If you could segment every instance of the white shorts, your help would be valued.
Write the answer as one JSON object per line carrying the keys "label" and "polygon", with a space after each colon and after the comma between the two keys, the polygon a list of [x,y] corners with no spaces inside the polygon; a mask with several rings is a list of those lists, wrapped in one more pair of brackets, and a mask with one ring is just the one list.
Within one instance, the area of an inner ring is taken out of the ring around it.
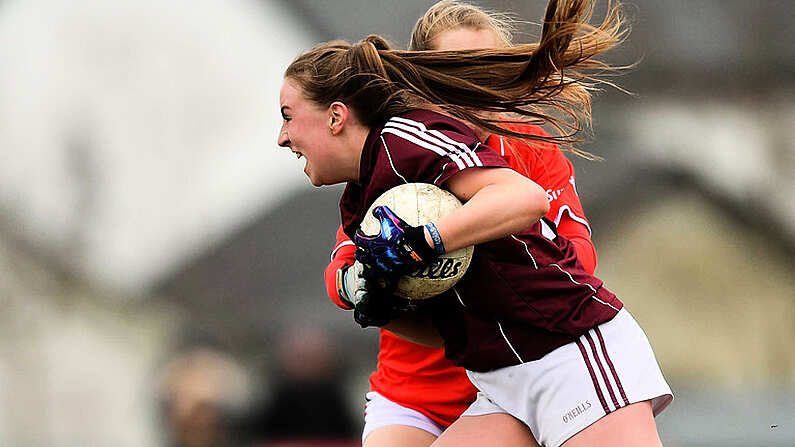
{"label": "white shorts", "polygon": [[387,399],[377,392],[369,392],[366,394],[365,413],[365,423],[362,436],[363,445],[368,435],[378,428],[391,425],[400,425],[414,427],[421,429],[428,432],[437,437],[443,432],[444,428],[425,415],[413,409],[407,408]]}
{"label": "white shorts", "polygon": [[672,393],[662,374],[646,335],[628,311],[623,308],[613,319],[590,330],[575,342],[559,347],[538,360],[483,373],[467,371],[469,378],[479,391],[476,401],[464,412],[463,417],[497,413],[508,413],[527,424],[540,445],[546,447],[557,447],[574,435],[616,409],[638,402],[651,400],[654,416],[658,414],[674,400]]}

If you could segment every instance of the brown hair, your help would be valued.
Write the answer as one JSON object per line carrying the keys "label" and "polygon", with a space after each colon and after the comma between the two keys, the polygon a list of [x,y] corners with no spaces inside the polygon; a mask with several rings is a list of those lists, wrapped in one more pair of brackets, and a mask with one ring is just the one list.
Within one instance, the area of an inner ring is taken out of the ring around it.
{"label": "brown hair", "polygon": [[[456,29],[481,30],[491,32],[495,39],[498,47],[508,47],[512,46],[514,22],[507,14],[484,10],[477,6],[451,0],[444,0],[438,2],[429,8],[422,17],[417,20],[411,34],[408,50],[412,51],[435,50],[440,49],[437,40],[439,36],[448,31]],[[524,159],[511,144],[507,147],[521,166],[523,174],[530,177],[530,171]],[[498,118],[499,114],[493,113],[480,113],[483,118]],[[480,135],[482,139],[488,135]]]}
{"label": "brown hair", "polygon": [[[428,109],[450,114],[496,134],[517,138],[548,141],[568,147],[578,140],[577,135],[590,121],[590,91],[595,85],[607,83],[596,76],[613,67],[594,58],[620,43],[626,32],[618,5],[609,2],[606,17],[599,26],[588,25],[595,0],[549,0],[539,43],[503,48],[457,51],[394,51],[382,37],[373,35],[353,45],[340,41],[324,43],[297,57],[286,70],[285,76],[298,82],[307,98],[321,105],[341,101],[351,107],[361,122],[372,129],[392,117],[413,109]],[[505,113],[517,122],[549,123],[560,135],[547,137],[520,133],[503,128],[497,121],[479,116],[482,111]]]}
{"label": "brown hair", "polygon": [[417,20],[411,35],[408,50],[415,51],[432,50],[434,40],[442,33],[448,30],[461,27],[477,30],[489,30],[494,32],[502,47],[511,47],[513,26],[511,19],[507,14],[486,11],[476,6],[460,2],[448,0],[438,2],[428,9],[424,15]]}

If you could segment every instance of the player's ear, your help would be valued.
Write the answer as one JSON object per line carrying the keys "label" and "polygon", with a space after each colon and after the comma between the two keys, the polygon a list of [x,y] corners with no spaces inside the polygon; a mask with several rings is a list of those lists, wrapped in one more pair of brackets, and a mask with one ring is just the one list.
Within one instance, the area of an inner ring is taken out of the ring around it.
{"label": "player's ear", "polygon": [[350,109],[343,103],[339,101],[335,101],[330,105],[328,110],[329,116],[329,127],[332,134],[336,135],[340,133],[349,119],[350,113]]}

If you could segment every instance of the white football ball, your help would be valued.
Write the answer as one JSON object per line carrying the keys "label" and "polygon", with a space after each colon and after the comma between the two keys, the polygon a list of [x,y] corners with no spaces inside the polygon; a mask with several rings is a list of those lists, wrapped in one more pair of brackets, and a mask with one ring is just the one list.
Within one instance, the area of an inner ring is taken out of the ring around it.
{"label": "white football ball", "polygon": [[[461,202],[452,194],[432,184],[420,183],[409,183],[394,187],[384,193],[372,204],[360,226],[361,231],[367,235],[377,235],[380,230],[379,222],[371,213],[376,206],[385,205],[410,225],[419,226],[438,220],[461,206]],[[399,280],[395,294],[403,298],[420,300],[435,296],[454,286],[466,272],[473,256],[474,245],[440,255],[435,262],[418,271],[409,272]]]}

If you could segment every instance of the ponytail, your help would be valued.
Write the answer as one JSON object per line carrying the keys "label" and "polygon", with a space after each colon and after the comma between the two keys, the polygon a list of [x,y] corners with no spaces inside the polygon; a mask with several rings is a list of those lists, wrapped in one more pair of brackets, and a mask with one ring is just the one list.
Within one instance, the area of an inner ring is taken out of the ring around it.
{"label": "ponytail", "polygon": [[[580,141],[578,134],[591,124],[590,91],[600,84],[609,84],[598,76],[615,68],[595,58],[622,42],[626,34],[619,6],[609,2],[607,15],[599,26],[589,26],[595,0],[549,0],[539,43],[500,48],[457,51],[394,51],[382,37],[373,35],[353,45],[339,41],[322,44],[299,56],[287,69],[285,77],[297,80],[308,99],[326,106],[340,100],[352,108],[361,122],[371,128],[382,124],[391,117],[419,107],[452,115],[496,134],[517,138],[550,142],[587,157],[591,154],[573,148],[573,144]],[[528,135],[499,126],[500,121],[482,117],[482,111],[503,113],[516,123],[548,124],[557,130],[553,136]]]}

